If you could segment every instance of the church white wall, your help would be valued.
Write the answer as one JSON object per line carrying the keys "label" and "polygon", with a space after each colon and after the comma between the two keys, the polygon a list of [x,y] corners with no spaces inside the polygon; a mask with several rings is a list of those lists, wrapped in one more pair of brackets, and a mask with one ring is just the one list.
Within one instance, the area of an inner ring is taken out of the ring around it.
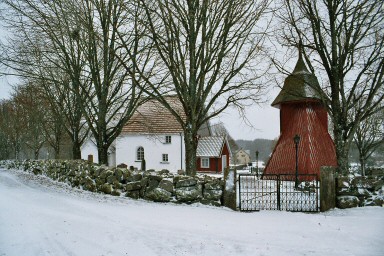
{"label": "church white wall", "polygon": [[[88,155],[93,155],[93,162],[95,163],[99,163],[98,157],[98,153],[96,143],[92,140],[94,139],[87,139],[83,144],[81,148],[81,155],[83,160],[88,160]],[[115,144],[112,144],[109,149],[108,154],[108,165],[111,167],[115,167],[116,165],[116,151],[114,145]]]}
{"label": "church white wall", "polygon": [[[149,135],[134,135],[131,134],[127,135],[120,135],[116,141],[116,165],[123,163],[128,166],[133,166],[139,169],[141,168],[141,161],[136,160],[137,150],[140,146],[144,148],[144,158],[146,162],[146,169],[153,169],[157,170],[167,169],[171,172],[176,173],[180,169],[185,169],[185,149],[183,136],[179,134]],[[171,135],[171,143],[167,144],[165,142],[165,135]],[[168,162],[162,162],[162,154],[168,154]]]}
{"label": "church white wall", "polygon": [[90,139],[87,139],[83,144],[81,148],[81,155],[82,159],[87,160],[88,160],[88,155],[93,155],[93,161],[94,163],[98,163],[98,156],[97,147],[95,143]]}

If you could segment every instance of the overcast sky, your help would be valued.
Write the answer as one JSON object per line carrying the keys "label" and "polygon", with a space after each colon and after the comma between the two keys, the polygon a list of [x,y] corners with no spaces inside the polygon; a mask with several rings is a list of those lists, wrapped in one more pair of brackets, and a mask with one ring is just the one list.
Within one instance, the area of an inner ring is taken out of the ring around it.
{"label": "overcast sky", "polygon": [[10,84],[10,81],[8,80],[12,80],[11,78],[1,77],[0,78],[0,99],[5,99],[10,97],[10,93],[12,92],[12,87],[8,84]]}
{"label": "overcast sky", "polygon": [[[269,99],[267,103],[261,106],[256,105],[251,107],[246,108],[246,112],[248,120],[252,127],[244,121],[242,119],[236,109],[229,108],[219,117],[211,121],[214,123],[223,122],[226,128],[232,137],[237,140],[238,139],[252,140],[259,138],[273,139],[279,136],[279,110],[270,106],[271,103],[278,92],[278,90],[274,90],[268,97]],[[3,78],[0,78],[0,99],[5,99],[10,97],[12,89],[9,83],[14,82],[13,79]]]}
{"label": "overcast sky", "polygon": [[[252,140],[259,138],[274,139],[279,136],[279,109],[272,107],[271,104],[274,99],[277,95],[280,89],[276,89],[264,97],[268,98],[266,103],[260,106],[256,105],[246,108],[246,115],[248,120],[244,121],[236,109],[229,108],[222,114],[217,118],[211,121],[212,123],[223,122],[230,135],[235,139],[239,139]],[[251,124],[246,124],[247,121]]]}

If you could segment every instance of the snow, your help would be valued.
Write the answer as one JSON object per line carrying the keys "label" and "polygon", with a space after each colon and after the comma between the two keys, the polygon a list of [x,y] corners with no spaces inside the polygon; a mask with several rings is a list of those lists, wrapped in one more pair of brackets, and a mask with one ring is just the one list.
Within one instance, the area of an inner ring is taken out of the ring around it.
{"label": "snow", "polygon": [[384,207],[368,207],[343,210],[336,209],[326,213],[309,214],[278,211],[265,211],[249,213],[236,212],[229,209],[204,206],[200,204],[186,205],[178,205],[170,203],[153,203],[121,197],[114,197],[73,189],[44,177],[31,175],[20,171],[0,170],[0,256],[25,255],[141,255],[145,256],[158,255],[221,255],[270,255],[316,255],[339,256],[362,255],[367,256],[384,255]]}
{"label": "snow", "polygon": [[230,192],[234,191],[235,177],[234,178],[235,174],[234,171],[230,171],[228,174],[225,186],[225,190]]}

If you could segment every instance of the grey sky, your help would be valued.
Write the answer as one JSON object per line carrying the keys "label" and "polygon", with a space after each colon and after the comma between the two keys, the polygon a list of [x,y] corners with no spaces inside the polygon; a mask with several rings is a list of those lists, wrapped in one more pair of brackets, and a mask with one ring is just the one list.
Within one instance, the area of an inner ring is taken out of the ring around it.
{"label": "grey sky", "polygon": [[6,77],[0,77],[0,99],[5,99],[9,98],[12,91],[12,87],[10,85],[14,79]]}
{"label": "grey sky", "polygon": [[[227,109],[220,117],[214,119],[211,123],[223,122],[230,135],[235,139],[241,139],[252,140],[258,138],[275,139],[279,134],[279,110],[270,106],[271,103],[276,95],[275,91],[279,91],[274,89],[274,93],[271,94],[267,103],[261,106],[256,105],[246,108],[247,120],[252,126],[252,127],[244,122],[240,116],[237,110],[232,108]],[[0,99],[4,99],[9,98],[12,90],[11,86],[8,84],[14,82],[12,78],[8,79],[9,78],[0,77]]]}
{"label": "grey sky", "polygon": [[[258,138],[274,139],[279,136],[279,109],[270,106],[270,105],[277,94],[279,90],[275,90],[268,95],[268,99],[266,103],[260,106],[256,105],[246,108],[246,115],[248,120],[246,121],[242,120],[237,110],[230,108],[225,111],[225,113],[221,114],[219,118],[213,120],[213,123],[219,121],[223,122],[230,135],[235,139],[239,139],[252,140]],[[248,121],[251,124],[246,124]]]}

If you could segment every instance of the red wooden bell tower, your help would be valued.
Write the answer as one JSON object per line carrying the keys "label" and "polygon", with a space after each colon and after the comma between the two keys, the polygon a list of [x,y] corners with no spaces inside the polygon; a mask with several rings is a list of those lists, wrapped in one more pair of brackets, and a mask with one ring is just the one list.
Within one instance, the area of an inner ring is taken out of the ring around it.
{"label": "red wooden bell tower", "polygon": [[[280,109],[280,136],[271,156],[264,171],[265,174],[295,174],[296,170],[296,163],[298,166],[298,174],[317,174],[319,178],[320,166],[337,166],[335,147],[333,141],[328,132],[328,120],[327,111],[321,100],[320,94],[316,92],[315,88],[319,88],[318,80],[315,75],[309,72],[300,54],[298,61],[293,71],[285,80],[283,88],[272,104],[272,106]],[[297,135],[300,137],[297,147],[297,161],[296,158],[296,145],[293,138]]]}

